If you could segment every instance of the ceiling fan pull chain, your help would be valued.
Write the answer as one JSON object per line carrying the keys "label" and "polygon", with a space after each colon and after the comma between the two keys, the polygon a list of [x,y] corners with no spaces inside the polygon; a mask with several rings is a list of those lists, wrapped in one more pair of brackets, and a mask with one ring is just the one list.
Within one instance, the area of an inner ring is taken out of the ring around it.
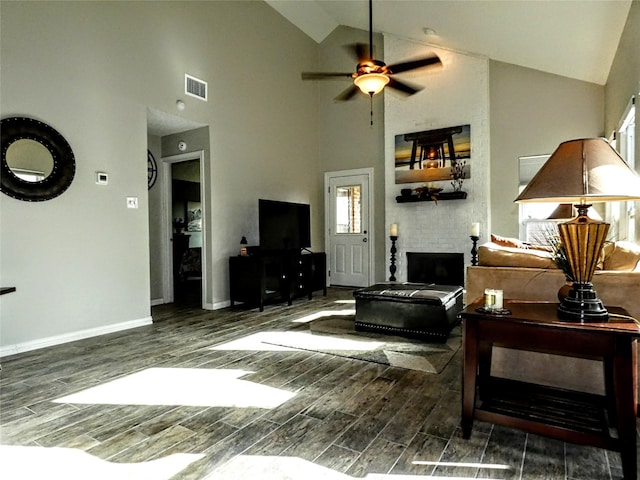
{"label": "ceiling fan pull chain", "polygon": [[369,93],[370,99],[370,125],[373,126],[373,96],[374,96],[373,92],[371,92]]}

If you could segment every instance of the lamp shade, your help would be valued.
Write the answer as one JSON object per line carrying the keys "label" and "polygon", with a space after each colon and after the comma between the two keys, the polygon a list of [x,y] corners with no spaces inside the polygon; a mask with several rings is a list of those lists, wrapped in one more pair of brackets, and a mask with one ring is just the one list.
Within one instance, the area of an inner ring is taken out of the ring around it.
{"label": "lamp shade", "polygon": [[388,76],[380,73],[368,73],[357,76],[354,80],[354,84],[364,93],[367,94],[374,95],[380,92],[390,81]]}
{"label": "lamp shade", "polygon": [[[576,215],[575,209],[572,204],[566,203],[562,203],[546,218],[549,220],[565,220],[570,219],[575,217]],[[602,217],[592,207],[588,209],[588,214],[590,218],[597,220],[602,220]]]}
{"label": "lamp shade", "polygon": [[640,177],[603,138],[591,138],[562,142],[551,156],[529,183],[515,201],[520,203],[531,202],[583,203],[590,204],[596,202],[634,200],[640,198]]}
{"label": "lamp shade", "polygon": [[546,218],[549,220],[570,219],[575,217],[574,209],[572,204],[568,203],[562,203]]}

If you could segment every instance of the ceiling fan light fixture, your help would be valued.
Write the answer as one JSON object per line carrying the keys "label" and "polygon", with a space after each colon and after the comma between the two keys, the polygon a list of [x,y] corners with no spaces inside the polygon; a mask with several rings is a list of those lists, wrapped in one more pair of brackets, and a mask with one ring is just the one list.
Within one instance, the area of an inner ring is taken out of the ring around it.
{"label": "ceiling fan light fixture", "polygon": [[354,84],[364,93],[370,95],[374,95],[378,93],[383,90],[385,86],[389,83],[390,79],[387,75],[379,73],[368,73],[357,76],[354,80]]}

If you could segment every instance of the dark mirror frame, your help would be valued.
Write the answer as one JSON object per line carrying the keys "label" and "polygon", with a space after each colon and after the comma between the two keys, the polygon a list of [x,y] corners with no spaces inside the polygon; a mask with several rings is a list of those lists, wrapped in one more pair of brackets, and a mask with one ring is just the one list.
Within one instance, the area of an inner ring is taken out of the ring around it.
{"label": "dark mirror frame", "polygon": [[[50,200],[62,194],[72,183],[75,173],[75,157],[69,144],[61,134],[49,125],[34,119],[25,117],[9,117],[1,120],[0,129],[2,157],[0,167],[0,191],[16,199],[30,202]],[[54,163],[52,172],[43,180],[35,182],[26,181],[15,175],[9,166],[6,157],[8,148],[15,142],[22,139],[28,139],[36,141],[43,145],[50,153]]]}
{"label": "dark mirror frame", "polygon": [[150,190],[155,183],[157,178],[158,170],[157,164],[155,158],[150,150],[147,151],[148,156],[147,160],[148,170],[148,189]]}

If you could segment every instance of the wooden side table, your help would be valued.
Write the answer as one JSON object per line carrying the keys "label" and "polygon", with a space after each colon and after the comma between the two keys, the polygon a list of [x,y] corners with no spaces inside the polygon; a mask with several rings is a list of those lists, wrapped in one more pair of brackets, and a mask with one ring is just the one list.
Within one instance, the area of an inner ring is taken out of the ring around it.
{"label": "wooden side table", "polygon": [[[559,320],[556,312],[558,304],[552,303],[506,301],[505,306],[512,314],[503,316],[481,313],[475,309],[484,306],[478,300],[462,311],[464,364],[462,406],[462,429],[464,438],[469,438],[474,419],[516,428],[574,443],[594,446],[620,452],[625,480],[636,479],[637,345],[640,329],[631,319],[614,317],[628,314],[622,308],[607,307],[612,315],[608,323],[572,323]],[[605,384],[605,395],[596,395],[499,378],[490,375],[492,345],[603,361]],[[611,435],[611,426],[617,431],[617,436]]]}

